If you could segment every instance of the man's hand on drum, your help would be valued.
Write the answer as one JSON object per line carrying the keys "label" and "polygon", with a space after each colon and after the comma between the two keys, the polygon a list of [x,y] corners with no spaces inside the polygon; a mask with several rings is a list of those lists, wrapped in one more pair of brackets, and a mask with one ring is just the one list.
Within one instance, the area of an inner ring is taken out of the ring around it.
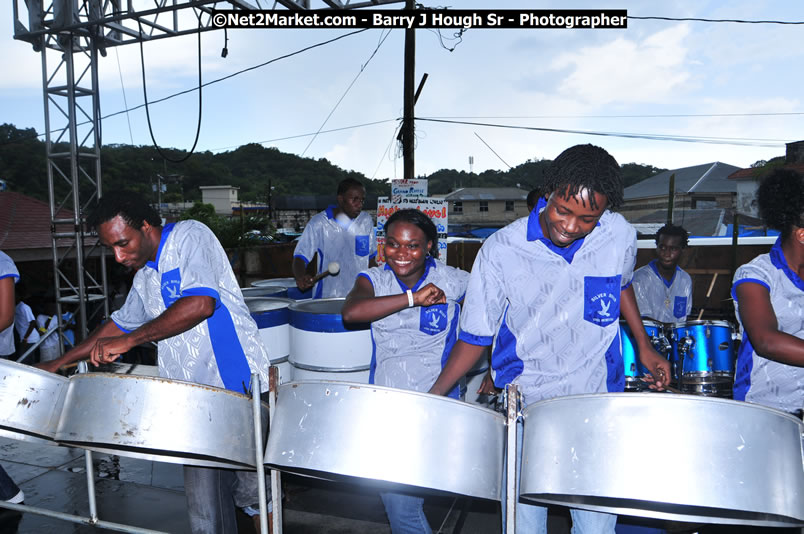
{"label": "man's hand on drum", "polygon": [[445,292],[432,283],[429,283],[421,288],[413,294],[414,305],[425,307],[437,304],[442,304],[446,303],[446,299]]}
{"label": "man's hand on drum", "polygon": [[90,362],[96,366],[103,364],[112,362],[116,360],[122,355],[129,351],[133,346],[127,335],[122,336],[104,337],[97,340],[90,353]]}
{"label": "man's hand on drum", "polygon": [[652,346],[639,349],[639,357],[643,365],[650,370],[650,376],[645,376],[644,380],[649,383],[649,389],[663,390],[670,385],[671,372],[670,363],[667,359],[662,357]]}
{"label": "man's hand on drum", "polygon": [[485,373],[485,374],[477,393],[481,395],[497,395],[501,390],[496,388],[490,370]]}

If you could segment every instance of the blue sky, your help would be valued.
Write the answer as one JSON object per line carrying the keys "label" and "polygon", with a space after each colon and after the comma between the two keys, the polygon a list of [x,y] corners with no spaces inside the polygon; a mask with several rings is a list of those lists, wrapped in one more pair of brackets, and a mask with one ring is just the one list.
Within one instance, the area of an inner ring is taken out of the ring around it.
{"label": "blue sky", "polygon": [[[420,122],[416,126],[416,174],[428,174],[444,167],[468,171],[470,155],[476,172],[518,165],[529,159],[552,158],[571,145],[590,142],[608,149],[620,163],[634,162],[674,168],[716,161],[742,166],[784,154],[784,141],[804,140],[804,46],[804,25],[709,23],[631,19],[626,30],[468,30],[451,53],[443,47],[435,31],[418,30],[416,81],[426,72],[429,76],[415,111],[417,116],[531,127],[607,132],[770,140],[771,147],[675,142]],[[402,110],[403,30],[369,30],[204,88],[199,150],[224,151],[252,141],[307,157],[325,158],[339,166],[376,178],[402,178],[402,162],[393,142]],[[649,16],[804,21],[804,1],[663,1],[574,2],[497,0],[494,8],[626,8],[631,16]],[[45,131],[40,56],[26,43],[13,40],[11,2],[2,2],[0,36],[0,121]],[[345,33],[326,30],[249,30],[229,30],[228,58],[221,58],[223,30],[202,34],[202,77],[207,82]],[[149,101],[196,86],[196,36],[159,40],[144,46]],[[103,115],[123,110],[143,102],[138,45],[112,48],[100,64],[101,107]],[[198,118],[197,91],[151,107],[153,132],[161,146],[191,148]],[[103,121],[103,143],[151,144],[144,108]],[[373,125],[293,139],[277,140],[317,131],[332,111],[324,130],[377,122]],[[449,5],[465,9],[489,7],[489,2],[463,0]],[[441,30],[445,45],[453,46],[452,30]],[[347,93],[347,89],[365,64],[364,70]]]}

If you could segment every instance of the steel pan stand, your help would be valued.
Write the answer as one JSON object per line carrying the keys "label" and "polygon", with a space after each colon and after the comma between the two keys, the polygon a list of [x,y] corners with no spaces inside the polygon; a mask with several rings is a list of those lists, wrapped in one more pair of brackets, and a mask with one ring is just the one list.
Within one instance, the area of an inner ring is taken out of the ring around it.
{"label": "steel pan stand", "polygon": [[[252,402],[254,422],[255,450],[255,463],[257,471],[260,518],[260,534],[268,534],[268,520],[269,514],[266,504],[266,486],[262,436],[260,382],[258,374],[254,373],[252,377]],[[280,472],[276,470],[271,470],[272,510],[272,526],[274,534],[282,534],[281,483]],[[276,394],[279,381],[278,368],[270,365],[269,372],[269,433],[276,402]]]}
{"label": "steel pan stand", "polygon": [[[23,504],[14,504],[0,501],[0,508],[10,509],[22,513],[31,513],[74,523],[82,524],[114,531],[138,534],[170,534],[166,532],[135,527],[118,523],[99,520],[97,509],[94,474],[94,468],[91,451],[85,449],[85,465],[86,469],[89,512],[90,516],[86,517]],[[80,361],[78,367],[78,373],[88,373],[88,366],[86,361]]]}
{"label": "steel pan stand", "polygon": [[520,415],[519,410],[519,387],[515,384],[508,384],[505,390],[506,422],[506,450],[505,459],[506,481],[506,498],[503,504],[506,508],[505,534],[515,534],[516,524],[516,506],[518,495],[516,490],[517,460],[517,423]]}

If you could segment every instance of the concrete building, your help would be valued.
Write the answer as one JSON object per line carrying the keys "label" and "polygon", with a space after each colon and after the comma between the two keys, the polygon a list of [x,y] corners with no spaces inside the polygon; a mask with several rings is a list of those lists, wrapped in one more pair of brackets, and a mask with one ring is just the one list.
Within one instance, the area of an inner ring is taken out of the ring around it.
{"label": "concrete building", "polygon": [[210,204],[214,206],[216,213],[220,215],[231,215],[233,206],[239,204],[238,197],[239,187],[227,185],[221,185],[217,186],[199,186],[202,193],[202,202],[206,204]]}
{"label": "concrete building", "polygon": [[[728,178],[735,182],[737,191],[736,200],[736,210],[742,216],[759,217],[756,199],[756,192],[762,177],[769,171],[769,167],[759,167],[741,169],[731,174]],[[792,169],[804,174],[804,140],[786,144],[786,153],[782,167]]]}
{"label": "concrete building", "polygon": [[449,226],[496,227],[500,228],[528,214],[526,199],[528,191],[512,187],[488,188],[468,188],[461,188],[444,196],[449,205]]}

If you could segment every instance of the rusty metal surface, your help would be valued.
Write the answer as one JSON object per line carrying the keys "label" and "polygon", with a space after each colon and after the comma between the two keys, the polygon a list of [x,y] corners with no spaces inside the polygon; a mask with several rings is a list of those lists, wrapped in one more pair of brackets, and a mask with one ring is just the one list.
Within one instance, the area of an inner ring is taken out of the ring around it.
{"label": "rusty metal surface", "polygon": [[67,389],[68,379],[30,366],[6,360],[0,360],[0,435],[18,440],[52,442],[55,436],[59,418]]}

